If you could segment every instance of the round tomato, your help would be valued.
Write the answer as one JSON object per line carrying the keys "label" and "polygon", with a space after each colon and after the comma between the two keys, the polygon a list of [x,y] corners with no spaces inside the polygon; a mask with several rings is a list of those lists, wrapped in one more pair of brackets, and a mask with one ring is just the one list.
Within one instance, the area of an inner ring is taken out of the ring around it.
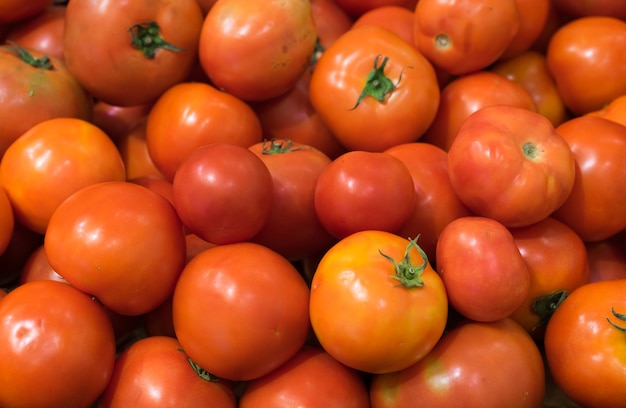
{"label": "round tomato", "polygon": [[610,102],[602,107],[601,109],[587,113],[586,115],[597,116],[614,121],[621,124],[626,126],[626,93],[614,99]]}
{"label": "round tomato", "polygon": [[310,320],[317,339],[323,348],[338,361],[350,367],[369,373],[383,373],[397,371],[416,363],[433,348],[443,333],[447,319],[448,306],[446,290],[441,280],[429,263],[427,257],[416,242],[387,232],[371,230],[357,232],[341,240],[326,252],[317,266],[311,284],[310,309]]}
{"label": "round tomato", "polygon": [[34,126],[12,143],[6,151],[0,162],[0,177],[13,207],[16,220],[25,226],[39,233],[44,233],[54,211],[67,197],[84,187],[100,182],[125,180],[125,166],[115,145],[105,133],[93,124],[77,118],[55,118],[46,120]]}
{"label": "round tomato", "polygon": [[133,127],[139,121],[144,120],[151,108],[152,104],[148,104],[133,106],[117,106],[101,101],[96,101],[93,108],[93,116],[92,123],[101,129],[117,144]]}
{"label": "round tomato", "polygon": [[14,25],[7,34],[6,40],[14,42],[27,49],[35,50],[42,53],[55,57],[60,60],[64,60],[63,39],[66,6],[63,5],[51,4],[41,12],[31,18]]}
{"label": "round tomato", "polygon": [[0,184],[0,256],[7,249],[13,235],[15,224],[15,218],[11,203],[7,194],[3,187]]}
{"label": "round tomato", "polygon": [[581,406],[611,408],[623,407],[626,399],[626,389],[624,385],[624,358],[626,354],[624,338],[626,329],[626,278],[589,283],[578,288],[567,297],[555,311],[547,326],[544,339],[545,353],[548,366],[556,384],[568,397]]}
{"label": "round tomato", "polygon": [[626,279],[626,253],[624,245],[624,238],[626,234],[621,233],[601,241],[586,243],[587,254],[589,262],[590,274],[590,282],[612,279]]}
{"label": "round tomato", "polygon": [[151,0],[136,0],[131,2],[124,0],[102,2],[97,0],[74,0],[67,4],[63,48],[68,69],[85,88],[97,99],[118,106],[134,106],[152,102],[169,87],[186,79],[191,73],[196,62],[199,38],[203,15],[197,0],[181,0],[155,3]]}
{"label": "round tomato", "polygon": [[476,321],[495,321],[509,316],[520,307],[528,295],[531,283],[530,274],[512,235],[504,225],[490,218],[471,216],[454,219],[441,232],[436,248],[437,270],[446,287],[450,304],[459,314]]}
{"label": "round tomato", "polygon": [[[139,120],[126,131],[117,141],[117,147],[125,166],[126,179],[129,180],[145,177],[165,178],[162,172],[158,169],[151,156],[148,147],[146,138],[147,118],[145,118]],[[171,182],[171,180],[166,181]]]}
{"label": "round tomato", "polygon": [[279,254],[259,244],[244,242],[216,246],[203,251],[190,260],[179,279],[174,292],[172,307],[175,333],[187,355],[202,368],[219,377],[237,381],[251,380],[266,375],[293,357],[304,344],[309,331],[309,290],[305,282],[292,264]]}
{"label": "round tomato", "polygon": [[65,279],[58,274],[50,265],[46,254],[44,244],[35,249],[27,259],[22,269],[19,279],[19,284],[23,284],[30,281],[47,280],[51,280],[68,283]]}
{"label": "round tomato", "polygon": [[[311,10],[317,37],[317,42],[314,54],[321,53],[341,35],[350,29],[353,23],[353,18],[333,0],[310,0]],[[313,54],[314,61],[317,56]]]}
{"label": "round tomato", "polygon": [[312,105],[331,132],[343,146],[350,150],[381,151],[397,144],[418,140],[430,125],[437,111],[440,95],[437,77],[431,64],[414,47],[392,32],[382,27],[367,25],[350,29],[327,48],[317,62],[310,80],[310,97]]}
{"label": "round tomato", "polygon": [[398,5],[387,5],[377,7],[367,11],[360,15],[354,22],[352,27],[356,27],[364,25],[376,25],[384,27],[393,32],[410,44],[414,44],[414,8],[409,8]]}
{"label": "round tomato", "polygon": [[45,280],[26,283],[19,286],[4,297],[0,303],[0,347],[3,351],[0,367],[0,379],[3,385],[0,389],[0,405],[4,407],[26,408],[45,407],[86,407],[91,405],[106,387],[111,377],[115,360],[115,339],[112,326],[106,313],[100,304],[92,298],[66,283]]}
{"label": "round tomato", "polygon": [[44,242],[46,254],[53,269],[73,286],[96,297],[107,307],[117,313],[127,315],[138,315],[148,312],[160,304],[172,294],[176,281],[185,263],[185,240],[182,225],[173,207],[167,199],[143,186],[128,182],[104,182],[85,187],[73,194],[60,205],[50,219]]}
{"label": "round tomato", "polygon": [[517,32],[505,50],[498,59],[505,60],[516,56],[530,49],[533,44],[541,34],[549,16],[551,0],[515,0],[518,11],[519,27]]}
{"label": "round tomato", "polygon": [[459,199],[475,214],[495,219],[509,227],[525,226],[543,220],[566,201],[574,186],[575,170],[575,160],[568,144],[556,131],[550,121],[539,113],[510,106],[500,105],[482,108],[468,117],[461,126],[449,150],[448,159],[450,182]]}
{"label": "round tomato", "polygon": [[32,18],[46,9],[46,7],[50,6],[52,2],[51,0],[34,0],[30,1],[14,0],[4,0],[0,2],[0,23],[17,23]]}
{"label": "round tomato", "polygon": [[407,222],[414,208],[415,196],[412,177],[406,165],[399,159],[383,152],[349,151],[329,163],[318,177],[314,193],[314,205],[317,216],[324,228],[337,238],[343,238],[355,232],[369,229],[396,232]]}
{"label": "round tomato", "polygon": [[421,407],[445,407],[458,406],[460,402],[466,407],[497,408],[505,407],[526,408],[541,407],[546,392],[544,366],[541,354],[536,344],[526,332],[513,321],[508,318],[494,322],[466,322],[445,333],[433,350],[419,362],[402,371],[374,376],[370,385],[370,393],[372,408],[413,408],[418,400]]}

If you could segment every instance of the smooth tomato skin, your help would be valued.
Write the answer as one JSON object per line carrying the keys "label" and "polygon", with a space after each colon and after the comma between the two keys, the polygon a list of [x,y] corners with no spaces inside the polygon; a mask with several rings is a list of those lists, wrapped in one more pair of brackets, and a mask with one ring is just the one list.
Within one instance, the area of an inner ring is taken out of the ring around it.
{"label": "smooth tomato skin", "polygon": [[323,49],[325,49],[344,33],[350,29],[353,23],[353,18],[333,0],[310,0],[311,10],[317,36]]}
{"label": "smooth tomato skin", "polygon": [[0,405],[8,407],[26,407],[30,408],[55,406],[74,407],[86,407],[93,403],[107,385],[111,377],[115,360],[115,339],[113,329],[106,312],[94,299],[65,283],[46,280],[26,283],[11,291],[0,303],[0,342],[3,352],[3,359],[0,368],[0,376],[3,386],[0,390]]}
{"label": "smooth tomato skin", "polygon": [[52,4],[52,0],[35,0],[26,2],[19,0],[3,0],[0,4],[0,23],[18,23],[22,21],[27,20],[35,16],[39,13],[43,11]]}
{"label": "smooth tomato skin", "polygon": [[569,144],[575,160],[575,182],[571,193],[563,205],[555,211],[554,216],[574,229],[585,242],[596,241],[608,238],[626,228],[626,191],[623,187],[626,182],[626,168],[622,165],[626,152],[626,127],[610,120],[591,116],[581,116],[568,120],[555,129]]}
{"label": "smooth tomato skin", "polygon": [[218,143],[228,143],[244,147],[261,142],[263,137],[261,123],[252,109],[242,100],[211,85],[198,82],[184,82],[167,89],[157,100],[148,114],[145,135],[149,154],[156,166],[167,179],[172,180],[176,171],[187,156],[194,150],[202,146]]}
{"label": "smooth tomato skin", "polygon": [[305,343],[309,330],[309,290],[305,282],[291,263],[279,254],[259,244],[244,242],[214,246],[202,252],[189,261],[179,279],[174,292],[172,304],[173,322],[176,335],[187,355],[202,368],[219,377],[236,381],[251,380],[270,373],[295,355]]}
{"label": "smooth tomato skin", "polygon": [[0,184],[0,256],[7,249],[12,238],[15,225],[15,219],[11,203],[7,194],[3,187]]}
{"label": "smooth tomato skin", "polygon": [[206,15],[199,38],[199,57],[202,68],[213,84],[218,88],[247,101],[263,100],[275,97],[289,90],[297,81],[308,65],[316,45],[316,31],[309,1],[301,0],[254,2],[243,0],[226,0],[215,4]]}
{"label": "smooth tomato skin", "polygon": [[609,321],[623,328],[625,323],[612,314],[612,309],[621,314],[626,308],[626,299],[624,295],[626,288],[626,279],[617,279],[590,283],[582,286],[569,295],[556,310],[547,326],[544,339],[545,353],[549,369],[556,384],[568,397],[581,406],[592,407],[622,407],[626,396],[626,390],[623,386],[624,376],[624,362],[626,358],[624,347],[624,333],[611,325]]}
{"label": "smooth tomato skin", "polygon": [[200,406],[209,406],[217,408],[235,408],[236,404],[233,386],[229,381],[209,380],[202,378],[193,368],[176,338],[164,336],[151,336],[143,338],[132,344],[122,351],[116,360],[111,380],[98,401],[98,408],[133,407],[144,408],[157,406],[167,408],[188,408]]}
{"label": "smooth tomato skin", "polygon": [[283,365],[263,377],[253,380],[246,384],[239,401],[238,408],[261,408],[269,406],[277,408],[288,408],[294,406],[317,406],[329,408],[370,408],[369,397],[366,385],[360,373],[340,363],[321,348],[310,346],[304,346],[301,350]]}
{"label": "smooth tomato skin", "polygon": [[81,189],[64,201],[53,214],[45,235],[44,245],[48,260],[53,269],[73,286],[98,298],[106,307],[119,314],[135,316],[146,313],[156,307],[171,295],[185,262],[185,239],[182,224],[170,202],[156,192],[134,183],[124,181],[99,183]]}
{"label": "smooth tomato skin", "polygon": [[520,24],[516,0],[445,0],[419,0],[415,9],[414,39],[417,49],[436,66],[454,75],[460,75],[482,70],[497,60],[505,51],[518,32]]}
{"label": "smooth tomato skin", "polygon": [[[203,20],[202,12],[197,1],[193,0],[164,1],[156,3],[150,0],[130,1],[120,0],[103,3],[96,0],[78,0],[67,4],[66,9],[64,39],[63,44],[66,64],[69,70],[91,95],[98,99],[117,106],[134,106],[152,102],[169,87],[186,79],[191,73],[197,59],[199,38]],[[156,48],[152,59],[132,44],[132,29],[135,25],[155,22],[158,26],[158,37],[179,49]]]}
{"label": "smooth tomato skin", "polygon": [[549,15],[550,9],[550,2],[553,0],[515,0],[518,12],[519,27],[515,35],[505,50],[498,59],[505,60],[517,56],[531,48],[533,44],[541,34]]}
{"label": "smooth tomato skin", "polygon": [[412,177],[406,165],[394,156],[382,152],[350,151],[330,162],[319,176],[315,187],[314,196],[315,211],[320,222],[331,235],[339,239],[358,231],[373,229],[395,233],[406,223],[414,208],[415,196]]}
{"label": "smooth tomato skin", "polygon": [[[413,364],[425,356],[435,345],[441,336],[446,325],[448,305],[445,287],[438,275],[414,245],[408,248],[410,243],[408,239],[383,231],[370,230],[355,233],[341,240],[326,252],[317,266],[311,283],[310,314],[311,325],[318,341],[325,350],[338,361],[350,367],[368,373],[382,373],[400,370]],[[399,280],[392,278],[397,275],[394,263],[384,255],[401,264],[407,255],[411,265],[424,267],[420,277],[424,286],[406,287]]]}
{"label": "smooth tomato skin", "polygon": [[626,279],[626,253],[624,245],[623,234],[619,234],[601,241],[586,243],[586,246],[590,270],[590,282],[612,279]]}
{"label": "smooth tomato skin", "polygon": [[6,40],[15,42],[23,47],[41,52],[47,55],[56,57],[60,60],[64,60],[63,39],[66,6],[62,5],[51,4],[42,11],[36,15],[11,27],[6,37]]}
{"label": "smooth tomato skin", "polygon": [[144,120],[152,107],[152,103],[148,104],[132,106],[117,106],[101,101],[95,101],[93,108],[93,117],[92,122],[106,133],[116,144],[140,121]]}
{"label": "smooth tomato skin", "polygon": [[464,406],[494,408],[504,407],[533,408],[541,406],[545,392],[545,381],[544,364],[540,352],[532,338],[518,325],[510,319],[505,319],[489,323],[468,321],[445,333],[439,342],[431,352],[416,364],[402,371],[373,376],[370,386],[370,397],[372,408],[407,408],[415,406],[417,400],[421,406],[435,407],[457,406],[461,400]]}
{"label": "smooth tomato skin", "polygon": [[621,95],[614,99],[606,105],[601,108],[601,109],[590,112],[584,115],[593,116],[597,116],[614,121],[621,124],[626,126],[626,95]]}
{"label": "smooth tomato skin", "polygon": [[126,131],[117,141],[116,145],[124,163],[126,175],[126,179],[130,180],[144,177],[157,178],[162,178],[171,183],[171,180],[167,180],[162,172],[157,167],[149,151],[146,138],[147,118],[145,117],[139,120]]}
{"label": "smooth tomato skin", "polygon": [[401,160],[407,167],[412,177],[416,196],[413,211],[406,223],[401,227],[397,234],[404,237],[419,237],[418,243],[427,255],[432,265],[436,265],[436,243],[443,228],[454,219],[472,214],[459,199],[450,184],[448,171],[447,152],[438,147],[428,143],[415,142],[395,146],[388,149],[384,152]]}
{"label": "smooth tomato skin", "polygon": [[46,120],[34,126],[12,143],[0,160],[0,177],[13,207],[16,220],[36,232],[43,234],[53,213],[63,201],[75,192],[87,186],[106,181],[125,181],[125,169],[123,161],[115,145],[103,131],[89,122],[75,118],[55,118]]}
{"label": "smooth tomato skin", "polygon": [[[451,185],[459,198],[474,214],[496,219],[508,227],[526,226],[542,220],[549,216],[567,200],[575,184],[575,159],[569,145],[547,118],[536,112],[509,106],[501,105],[482,108],[468,117],[461,126],[448,152],[448,164]],[[534,129],[531,134],[527,129]]]}
{"label": "smooth tomato skin", "polygon": [[354,22],[352,28],[364,25],[379,25],[393,32],[410,44],[414,44],[414,8],[409,8],[398,5],[387,5],[371,9],[360,15]]}
{"label": "smooth tomato skin", "polygon": [[626,22],[612,17],[592,16],[594,17],[582,17],[563,24],[552,36],[546,51],[547,64],[566,107],[576,116],[600,109],[612,100],[626,93],[626,56],[622,51],[626,46]]}
{"label": "smooth tomato skin", "polygon": [[509,317],[527,298],[531,283],[529,270],[509,230],[498,221],[488,218],[476,216],[457,218],[450,222],[440,234],[436,249],[437,270],[446,288],[450,305],[463,316],[476,321],[489,322]]}
{"label": "smooth tomato skin", "polygon": [[392,6],[402,7],[410,10],[414,10],[417,0],[332,0],[349,14],[355,18],[357,18],[369,11],[382,7]]}
{"label": "smooth tomato skin", "polygon": [[[344,147],[349,150],[382,151],[394,145],[418,140],[430,125],[437,111],[440,94],[437,78],[433,66],[413,46],[394,33],[380,26],[367,25],[350,29],[327,48],[319,59],[311,76],[309,93],[312,105],[331,132]],[[369,75],[377,66],[379,70],[385,58],[389,58],[383,70],[384,76],[393,83],[393,89],[385,94],[382,102],[371,94],[360,99]]]}
{"label": "smooth tomato skin", "polygon": [[263,161],[249,149],[241,146],[223,143],[199,147],[185,159],[177,171],[172,182],[174,203],[177,212],[186,228],[204,240],[218,245],[246,241],[258,233],[268,220],[273,204],[274,191],[272,175]]}

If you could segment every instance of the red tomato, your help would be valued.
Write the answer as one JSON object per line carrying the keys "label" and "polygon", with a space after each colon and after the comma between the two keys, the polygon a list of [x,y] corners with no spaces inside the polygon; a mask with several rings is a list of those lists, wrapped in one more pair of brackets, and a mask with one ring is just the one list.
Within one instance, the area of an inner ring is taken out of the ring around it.
{"label": "red tomato", "polygon": [[418,363],[402,371],[374,376],[370,385],[371,408],[412,408],[418,400],[421,407],[449,407],[461,405],[470,407],[493,408],[509,407],[522,408],[534,408],[542,406],[545,390],[545,380],[544,365],[539,349],[527,333],[509,318],[494,322],[484,323],[468,321],[446,333],[432,351]]}
{"label": "red tomato", "polygon": [[3,187],[0,184],[0,256],[7,249],[13,235],[15,223],[15,218],[11,203],[7,194]]}
{"label": "red tomato", "polygon": [[452,187],[462,202],[475,214],[495,219],[509,227],[525,226],[543,220],[566,201],[574,185],[575,171],[574,155],[564,138],[559,135],[550,121],[539,113],[510,106],[500,105],[482,108],[468,117],[461,126],[448,153],[449,174]]}
{"label": "red tomato", "polygon": [[369,25],[350,29],[327,48],[317,62],[310,81],[310,97],[312,105],[331,132],[343,146],[350,150],[382,151],[396,144],[416,141],[426,130],[435,116],[439,102],[439,87],[433,66],[414,47],[392,32],[382,27]]}
{"label": "red tomato", "polygon": [[414,39],[418,50],[436,66],[452,74],[461,75],[484,69],[498,59],[510,45],[519,30],[520,19],[516,0],[419,0],[415,9]]}
{"label": "red tomato", "polygon": [[4,297],[0,303],[0,348],[4,351],[0,368],[0,379],[3,385],[0,389],[0,405],[4,407],[86,407],[91,405],[105,388],[110,380],[115,360],[115,340],[112,326],[103,308],[91,297],[64,283],[47,280],[27,283],[19,286]]}
{"label": "red tomato", "polygon": [[52,4],[52,0],[31,0],[27,1],[19,0],[4,0],[0,2],[0,23],[17,23],[32,18]]}
{"label": "red tomato", "polygon": [[555,129],[569,144],[575,160],[576,175],[573,190],[563,205],[555,211],[554,216],[574,229],[584,241],[598,241],[609,237],[626,228],[626,188],[626,168],[623,164],[623,160],[626,155],[626,127],[610,120],[592,116],[581,116],[565,122]]}
{"label": "red tomato", "polygon": [[360,15],[354,22],[352,28],[364,25],[376,25],[381,26],[395,33],[410,44],[414,44],[414,21],[415,19],[413,9],[398,5],[389,5],[385,6],[380,6],[367,11]]}
{"label": "red tomato", "polygon": [[46,254],[44,244],[35,249],[27,259],[22,269],[19,279],[19,284],[23,284],[27,282],[42,280],[50,280],[69,283],[51,267]]}
{"label": "red tomato", "polygon": [[355,232],[369,229],[396,232],[407,222],[414,208],[415,196],[412,177],[407,167],[400,159],[382,152],[350,151],[340,156],[327,165],[318,178],[314,193],[314,204],[317,217],[326,230],[336,238],[343,238]]}
{"label": "red tomato", "polygon": [[13,207],[16,220],[32,230],[43,234],[54,211],[67,197],[86,186],[105,181],[123,181],[125,177],[124,163],[115,145],[103,131],[86,121],[74,118],[57,118],[46,120],[32,127],[9,146],[0,162],[0,177]]}
{"label": "red tomato", "polygon": [[198,42],[203,19],[202,12],[197,0],[181,0],[155,3],[151,0],[136,0],[131,2],[124,0],[102,2],[98,0],[74,0],[67,4],[64,38],[64,50],[67,67],[76,78],[95,98],[116,106],[134,106],[152,102],[169,87],[186,79],[191,73],[197,58]]}
{"label": "red tomato", "polygon": [[626,399],[626,390],[623,386],[624,382],[624,355],[626,354],[624,341],[626,301],[626,279],[620,279],[590,283],[582,286],[570,294],[555,311],[547,326],[544,341],[546,359],[553,378],[558,387],[579,406],[608,408],[623,406]]}
{"label": "red tomato", "polygon": [[182,225],[172,205],[165,198],[143,186],[128,182],[106,182],[88,186],[74,193],[59,206],[51,218],[46,232],[44,244],[50,265],[73,286],[96,297],[106,306],[118,314],[137,315],[145,313],[156,307],[171,295],[185,261],[185,240]]}
{"label": "red tomato", "polygon": [[600,0],[586,1],[582,2],[577,0],[552,0],[557,10],[563,14],[575,18],[589,16],[607,16],[626,20],[626,3],[621,1],[609,0]]}
{"label": "red tomato", "polygon": [[601,109],[587,113],[586,115],[597,116],[614,121],[621,124],[626,126],[626,93],[614,99],[606,105],[604,105]]}
{"label": "red tomato", "polygon": [[152,176],[147,176],[137,177],[132,179],[128,179],[127,181],[143,186],[159,194],[168,200],[172,205],[174,204],[173,195],[173,186],[171,182],[159,176],[154,175]]}
{"label": "red tomato", "polygon": [[106,103],[102,101],[96,101],[93,108],[93,116],[92,123],[100,128],[117,144],[139,121],[144,120],[153,105],[149,104],[134,106],[117,106]]}
{"label": "red tomato", "polygon": [[520,307],[528,295],[531,282],[529,271],[511,233],[503,224],[490,218],[471,216],[459,218],[450,222],[441,233],[436,247],[437,270],[446,287],[450,304],[457,312],[470,319],[477,321],[495,321],[509,316]]}
{"label": "red tomato", "polygon": [[169,88],[156,102],[148,114],[145,138],[150,155],[157,168],[171,181],[176,171],[186,157],[194,150],[202,146],[217,143],[227,143],[247,147],[262,140],[262,129],[258,118],[250,107],[237,97],[221,91],[208,84],[185,82]]}
{"label": "red tomato", "polygon": [[37,51],[54,57],[60,60],[64,60],[63,39],[66,7],[63,5],[52,4],[35,16],[19,23],[13,26],[7,34],[6,41],[12,41],[25,48]]}
{"label": "red tomato", "polygon": [[624,245],[624,233],[611,237],[601,241],[586,243],[587,252],[590,270],[590,279],[592,282],[612,279],[626,279],[626,253]]}
{"label": "red tomato", "polygon": [[315,148],[288,140],[274,139],[253,145],[249,149],[265,163],[272,177],[273,183],[273,196],[271,209],[268,217],[262,229],[249,240],[267,246],[290,260],[299,260],[311,255],[323,252],[331,246],[335,240],[321,224],[315,211],[314,198],[316,184],[321,174],[332,161],[324,154]]}
{"label": "red tomato", "polygon": [[237,381],[258,378],[271,372],[294,356],[304,344],[309,330],[309,315],[308,311],[309,291],[307,285],[293,265],[282,256],[262,245],[245,242],[215,246],[197,255],[188,263],[178,281],[173,297],[173,321],[176,335],[187,355],[202,368],[219,377]]}
{"label": "red tomato", "polygon": [[146,134],[147,124],[147,118],[145,117],[139,120],[126,131],[117,141],[117,147],[125,166],[126,179],[130,180],[142,177],[156,177],[165,179],[163,173],[158,169],[151,156],[148,147]]}
{"label": "red tomato", "polygon": [[361,15],[369,11],[380,7],[395,6],[402,7],[413,10],[418,0],[335,0],[333,1],[348,13],[358,18]]}
{"label": "red tomato", "polygon": [[215,4],[209,11],[204,21],[199,39],[199,57],[202,68],[215,86],[244,100],[262,100],[275,97],[289,90],[297,81],[307,67],[316,44],[316,31],[309,2],[300,0],[253,2],[245,0],[224,0]]}
{"label": "red tomato", "polygon": [[437,274],[430,265],[426,256],[416,242],[387,232],[370,230],[358,232],[341,240],[325,253],[318,265],[311,284],[310,319],[316,337],[327,352],[340,362],[355,369],[370,373],[383,373],[397,371],[416,363],[433,348],[441,336],[446,325],[448,306],[445,287]]}
{"label": "red tomato", "polygon": [[98,400],[98,407],[104,408],[125,407],[146,408],[150,407],[179,408],[206,406],[218,408],[236,408],[233,384],[215,378],[192,362],[187,356],[176,339],[163,336],[153,336],[143,338],[132,344],[121,353],[116,360],[110,383]]}
{"label": "red tomato", "polygon": [[[341,35],[350,29],[353,23],[352,17],[333,0],[310,0],[311,10],[318,40],[315,53],[321,52],[331,44]],[[315,59],[315,55],[312,57]]]}
{"label": "red tomato", "polygon": [[541,34],[549,15],[551,0],[515,0],[518,11],[519,27],[517,32],[505,50],[499,58],[501,60],[505,60],[516,56],[528,50]]}
{"label": "red tomato", "polygon": [[546,60],[550,71],[555,80],[557,88],[567,108],[576,115],[584,114],[601,108],[615,98],[626,93],[626,53],[621,51],[626,48],[626,22],[612,17],[582,17],[562,25],[552,36],[546,52]]}

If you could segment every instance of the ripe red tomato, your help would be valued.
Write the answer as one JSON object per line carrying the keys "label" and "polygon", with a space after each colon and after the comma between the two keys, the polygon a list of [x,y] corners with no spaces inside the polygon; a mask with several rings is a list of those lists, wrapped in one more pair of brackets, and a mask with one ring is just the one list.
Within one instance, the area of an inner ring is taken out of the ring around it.
{"label": "ripe red tomato", "polygon": [[331,132],[343,146],[350,150],[381,151],[397,144],[417,141],[431,123],[436,114],[440,95],[437,77],[431,64],[414,47],[392,32],[382,27],[367,25],[350,29],[325,50],[315,66],[310,83],[310,97],[312,105]]}
{"label": "ripe red tomato", "polygon": [[0,4],[0,23],[18,23],[22,21],[27,20],[35,16],[53,3],[51,0],[34,0],[30,1],[14,0],[3,0]]}
{"label": "ripe red tomato", "polygon": [[564,138],[559,135],[550,121],[539,113],[510,106],[500,105],[482,108],[468,117],[460,127],[448,153],[450,182],[459,199],[475,214],[495,219],[509,227],[525,226],[543,220],[564,203],[574,187],[575,169],[574,155]]}
{"label": "ripe red tomato", "polygon": [[333,0],[310,0],[311,10],[317,36],[317,42],[314,53],[312,57],[314,63],[322,52],[341,35],[350,29],[353,23],[353,18]]}
{"label": "ripe red tomato", "polygon": [[547,326],[544,341],[547,363],[556,384],[568,397],[581,406],[592,407],[622,407],[626,398],[626,390],[623,386],[624,382],[624,355],[626,354],[624,341],[626,301],[626,278],[589,283],[580,287],[569,295],[561,304],[552,316]]}
{"label": "ripe red tomato", "polygon": [[200,63],[205,73],[216,87],[245,100],[263,100],[278,96],[293,87],[308,65],[316,44],[316,31],[309,2],[300,0],[253,2],[245,0],[224,0],[215,4],[206,15],[199,38],[199,53]]}
{"label": "ripe red tomato", "polygon": [[171,295],[185,261],[185,240],[182,225],[173,207],[167,199],[143,186],[128,182],[104,182],[85,187],[73,194],[60,205],[50,219],[44,242],[46,254],[53,269],[73,286],[96,297],[106,306],[118,314],[137,315],[145,313],[156,307]]}
{"label": "ripe red tomato", "polygon": [[64,60],[63,39],[66,6],[63,5],[51,4],[35,16],[13,25],[7,34],[6,41],[12,41],[25,48],[37,51],[55,57],[60,60]]}
{"label": "ripe red tomato", "polygon": [[151,108],[152,104],[139,105],[135,106],[115,106],[102,101],[96,101],[93,107],[93,116],[92,123],[101,129],[117,144],[130,130],[138,122],[145,119]]}
{"label": "ripe red tomato", "polygon": [[503,224],[490,218],[471,216],[454,219],[441,232],[436,248],[437,270],[447,290],[450,305],[463,316],[476,321],[494,321],[508,317],[521,306],[528,295],[531,282],[529,271],[511,233]]}
{"label": "ripe red tomato", "polygon": [[176,335],[187,355],[202,368],[219,377],[236,381],[250,380],[266,375],[293,357],[304,344],[309,330],[309,290],[305,282],[291,263],[277,253],[259,244],[244,242],[216,246],[200,253],[190,260],[179,279],[173,297],[173,321]]}
{"label": "ripe red tomato", "polygon": [[100,182],[125,180],[125,170],[123,161],[115,145],[105,133],[93,124],[77,118],[53,118],[36,124],[9,146],[0,162],[0,177],[13,207],[16,220],[36,232],[43,234],[54,211],[69,196],[84,187]]}
{"label": "ripe red tomato", "polygon": [[97,99],[118,106],[134,106],[152,102],[169,87],[186,79],[191,73],[197,58],[199,37],[203,19],[202,12],[197,0],[183,0],[155,3],[150,0],[137,0],[130,2],[123,0],[101,2],[97,0],[75,0],[67,4],[63,48],[68,69],[85,88]]}
{"label": "ripe red tomato", "polygon": [[0,405],[4,407],[86,407],[93,403],[107,385],[111,377],[115,360],[115,339],[112,325],[102,306],[89,296],[64,283],[46,280],[26,283],[19,286],[4,297],[0,303],[0,348],[4,351],[0,368],[0,379],[3,385],[0,389]]}
{"label": "ripe red tomato", "polygon": [[572,227],[584,241],[598,241],[609,237],[626,228],[626,188],[626,168],[623,164],[623,159],[626,155],[626,127],[613,121],[599,117],[589,116],[581,116],[568,120],[555,129],[569,144],[575,160],[575,179],[572,192],[562,206],[555,211],[554,216]]}
{"label": "ripe red tomato", "polygon": [[119,139],[116,144],[125,167],[126,179],[131,180],[143,177],[158,178],[162,178],[171,183],[171,180],[167,180],[163,174],[157,167],[152,158],[149,151],[146,138],[147,118],[145,118],[139,120],[126,131]]}
{"label": "ripe red tomato", "polygon": [[4,189],[0,184],[0,256],[7,249],[13,235],[15,223],[14,213],[8,195]]}
{"label": "ripe red tomato", "polygon": [[421,407],[446,407],[457,406],[461,401],[464,406],[487,408],[513,407],[518,408],[535,408],[541,406],[546,390],[544,364],[538,347],[528,334],[512,320],[505,319],[494,322],[484,323],[468,321],[445,333],[440,341],[430,353],[416,364],[402,371],[374,376],[370,385],[371,408],[412,408],[418,400]]}
{"label": "ripe red tomato", "polygon": [[397,371],[416,363],[433,348],[441,336],[446,324],[448,308],[446,290],[440,278],[430,265],[426,256],[416,242],[387,232],[371,230],[357,232],[341,240],[326,252],[317,266],[311,283],[310,312],[311,324],[317,339],[324,349],[338,361],[350,367],[369,373],[381,373]]}
{"label": "ripe red tomato", "polygon": [[407,222],[414,208],[415,196],[412,177],[406,165],[399,159],[383,152],[349,151],[329,163],[319,176],[314,190],[314,204],[317,217],[326,230],[336,238],[343,238],[355,232],[369,229],[396,232]]}
{"label": "ripe red tomato", "polygon": [[51,280],[68,283],[65,279],[58,274],[50,265],[46,254],[44,244],[35,249],[27,259],[22,269],[19,279],[19,284],[23,284],[30,281],[47,280]]}
{"label": "ripe red tomato", "polygon": [[236,408],[233,383],[215,378],[191,361],[175,338],[163,336],[151,336],[140,339],[122,351],[116,360],[110,382],[98,400],[98,407],[103,408],[127,407],[146,408],[150,407],[181,408],[203,406],[219,408]]}
{"label": "ripe red tomato", "polygon": [[242,392],[239,402],[238,408],[264,408],[270,406],[276,408],[288,408],[294,406],[317,406],[327,408],[370,408],[368,391],[360,373],[340,363],[322,349],[317,347],[304,346],[299,352],[284,364],[263,377],[248,382]]}

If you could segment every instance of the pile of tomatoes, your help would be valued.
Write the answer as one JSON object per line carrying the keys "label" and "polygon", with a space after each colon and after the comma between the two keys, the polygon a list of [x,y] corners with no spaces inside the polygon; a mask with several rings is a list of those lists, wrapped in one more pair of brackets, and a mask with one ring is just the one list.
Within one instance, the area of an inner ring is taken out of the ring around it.
{"label": "pile of tomatoes", "polygon": [[178,0],[174,1],[0,0],[0,287],[0,407],[367,407],[626,407],[626,2],[559,0]]}

